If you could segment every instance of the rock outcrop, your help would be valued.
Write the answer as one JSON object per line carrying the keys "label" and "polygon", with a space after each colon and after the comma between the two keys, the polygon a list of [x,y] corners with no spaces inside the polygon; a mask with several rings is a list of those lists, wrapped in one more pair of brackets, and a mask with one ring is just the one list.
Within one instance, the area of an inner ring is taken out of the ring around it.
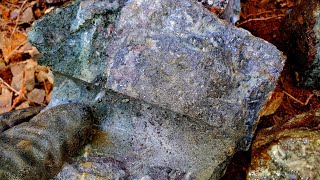
{"label": "rock outcrop", "polygon": [[285,58],[273,45],[252,35],[247,31],[235,27],[221,20],[194,1],[156,0],[135,0],[125,3],[121,1],[101,1],[85,0],[76,2],[62,9],[57,10],[35,24],[29,35],[30,40],[43,54],[40,63],[52,66],[53,70],[66,75],[55,74],[57,78],[51,107],[61,103],[77,102],[86,103],[92,107],[99,134],[106,138],[98,144],[91,143],[85,149],[83,153],[67,164],[56,178],[60,179],[74,178],[82,175],[108,177],[165,178],[167,177],[205,179],[211,178],[216,179],[222,175],[229,159],[236,150],[249,148],[258,119],[259,111],[274,88],[283,66]]}

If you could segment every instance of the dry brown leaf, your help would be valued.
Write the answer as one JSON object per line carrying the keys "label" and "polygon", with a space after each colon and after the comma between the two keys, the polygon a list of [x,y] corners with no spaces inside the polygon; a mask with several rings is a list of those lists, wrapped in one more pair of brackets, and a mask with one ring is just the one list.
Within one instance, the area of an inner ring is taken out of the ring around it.
{"label": "dry brown leaf", "polygon": [[49,69],[48,67],[44,66],[37,66],[35,69],[36,72],[44,71],[44,72],[48,73]]}
{"label": "dry brown leaf", "polygon": [[4,60],[2,59],[0,59],[0,69],[3,69],[6,65]]}
{"label": "dry brown leaf", "polygon": [[13,93],[5,87],[3,86],[1,87],[0,104],[0,113],[2,113],[10,111],[12,102],[12,99]]}
{"label": "dry brown leaf", "polygon": [[23,74],[22,72],[24,71],[22,71],[18,74],[14,74],[14,75],[11,82],[11,87],[17,91],[19,91],[21,89],[23,78]]}
{"label": "dry brown leaf", "polygon": [[45,90],[41,89],[38,89],[36,88],[32,90],[27,96],[28,100],[35,103],[42,105],[43,105],[44,100],[45,96]]}
{"label": "dry brown leaf", "polygon": [[15,9],[11,11],[10,14],[10,19],[13,20],[17,18],[19,14],[19,9]]}
{"label": "dry brown leaf", "polygon": [[19,19],[19,23],[31,23],[34,19],[34,17],[33,12],[31,7],[30,7],[26,9],[21,15]]}
{"label": "dry brown leaf", "polygon": [[11,72],[13,75],[14,76],[18,75],[19,74],[23,71],[26,64],[27,63],[17,63],[19,64],[15,64],[10,67]]}
{"label": "dry brown leaf", "polygon": [[37,59],[41,58],[42,54],[36,49],[38,48],[32,47],[32,49],[25,52],[29,53],[29,54],[32,58]]}
{"label": "dry brown leaf", "polygon": [[31,50],[32,50],[33,46],[28,42],[26,43],[21,47],[20,47],[18,51],[22,53],[26,53]]}
{"label": "dry brown leaf", "polygon": [[18,48],[23,45],[27,42],[27,38],[25,34],[20,32],[14,32],[12,36],[12,37],[6,32],[1,32],[0,37],[0,49],[2,49],[3,56],[6,63],[9,63],[9,58],[16,53],[17,53]]}
{"label": "dry brown leaf", "polygon": [[46,103],[49,103],[51,101],[52,97],[52,91],[47,95],[45,101],[46,99]]}
{"label": "dry brown leaf", "polygon": [[16,144],[17,148],[18,148],[26,150],[31,150],[32,148],[32,142],[28,140],[20,140],[19,143]]}
{"label": "dry brown leaf", "polygon": [[25,84],[27,91],[32,91],[30,90],[34,89],[35,85],[35,65],[32,63],[27,63],[24,68],[25,76]]}
{"label": "dry brown leaf", "polygon": [[48,79],[48,73],[44,72],[45,71],[41,71],[36,75],[38,82],[43,82]]}
{"label": "dry brown leaf", "polygon": [[48,80],[53,86],[54,82],[54,76],[52,71],[48,68]]}
{"label": "dry brown leaf", "polygon": [[0,6],[1,16],[1,17],[5,22],[9,23],[10,21],[10,9],[4,6]]}
{"label": "dry brown leaf", "polygon": [[263,116],[267,116],[275,113],[276,111],[279,107],[283,101],[284,93],[280,92],[274,92],[272,95],[272,96],[265,106],[264,107],[262,111],[260,113],[261,118]]}
{"label": "dry brown leaf", "polygon": [[14,109],[17,109],[15,110],[22,109],[30,107],[29,103],[30,102],[26,101],[22,103]]}

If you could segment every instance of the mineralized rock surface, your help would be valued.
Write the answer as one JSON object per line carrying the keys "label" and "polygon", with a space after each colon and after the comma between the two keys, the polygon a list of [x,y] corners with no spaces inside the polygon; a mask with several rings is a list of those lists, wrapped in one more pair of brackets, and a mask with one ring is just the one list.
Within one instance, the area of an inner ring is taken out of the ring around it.
{"label": "mineralized rock surface", "polygon": [[[133,98],[110,91],[102,90],[96,86],[60,75],[55,74],[55,79],[58,84],[55,88],[53,96],[54,100],[51,105],[58,103],[68,103],[68,101],[79,102],[85,102],[91,105],[96,121],[97,126],[94,134],[93,141],[83,149],[80,155],[65,165],[61,172],[57,175],[55,179],[77,179],[82,178],[93,179],[97,178],[110,179],[144,179],[166,179],[169,177],[173,179],[208,179],[210,178],[217,179],[223,174],[229,158],[234,154],[236,146],[236,138],[234,134],[219,128],[211,126],[204,122]],[[70,93],[70,97],[65,96]]]}
{"label": "mineralized rock surface", "polygon": [[319,129],[320,121],[320,109],[298,115],[283,125],[279,125],[259,131],[252,146],[252,157],[251,166],[248,175],[248,179],[320,179],[320,127]]}
{"label": "mineralized rock surface", "polygon": [[288,55],[288,61],[291,66],[295,72],[295,79],[299,85],[303,85],[309,87],[313,87],[320,88],[320,0],[309,0],[307,1],[298,1],[296,7],[289,13],[285,24],[283,28],[283,34],[287,42],[285,50]]}
{"label": "mineralized rock surface", "polygon": [[[230,156],[238,149],[248,149],[257,123],[259,111],[273,90],[284,63],[284,56],[272,45],[261,39],[254,37],[247,31],[235,27],[221,20],[194,1],[188,0],[181,1],[169,0],[133,0],[126,3],[122,1],[101,1],[85,0],[78,1],[62,9],[57,10],[35,24],[29,35],[30,41],[44,54],[40,62],[52,66],[54,70],[66,75],[57,79],[51,106],[62,103],[79,102],[90,104],[94,112],[98,130],[107,138],[101,143],[87,145],[90,153],[86,151],[63,169],[57,178],[66,180],[69,174],[76,178],[75,172],[89,173],[93,176],[150,178],[155,177],[191,177],[197,179],[219,178],[223,172]],[[82,163],[95,164],[94,168],[80,169]]]}

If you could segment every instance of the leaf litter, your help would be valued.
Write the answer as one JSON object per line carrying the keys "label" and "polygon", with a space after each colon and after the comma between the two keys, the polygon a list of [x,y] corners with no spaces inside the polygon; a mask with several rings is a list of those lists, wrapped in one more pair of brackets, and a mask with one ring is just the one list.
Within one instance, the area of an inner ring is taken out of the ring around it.
{"label": "leaf litter", "polygon": [[32,106],[44,106],[50,102],[54,81],[53,74],[50,68],[48,67],[38,65],[37,60],[41,55],[38,50],[29,43],[27,37],[26,32],[31,26],[33,22],[41,17],[45,14],[47,9],[50,9],[54,6],[60,5],[58,0],[56,4],[49,4],[42,0],[37,0],[33,1],[27,0],[4,0],[0,2],[0,113],[8,112],[13,110],[31,107]]}

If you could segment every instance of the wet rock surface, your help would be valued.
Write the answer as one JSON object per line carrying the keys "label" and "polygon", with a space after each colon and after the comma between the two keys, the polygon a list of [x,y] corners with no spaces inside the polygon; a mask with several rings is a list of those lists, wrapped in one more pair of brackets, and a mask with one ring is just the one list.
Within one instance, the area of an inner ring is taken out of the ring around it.
{"label": "wet rock surface", "polygon": [[57,73],[51,106],[63,103],[78,102],[88,104],[93,111],[97,127],[96,132],[106,138],[98,143],[91,142],[80,155],[64,166],[56,179],[75,179],[80,176],[112,178],[166,178],[217,179],[222,175],[230,157],[239,149],[248,149],[256,126],[259,111],[269,96],[282,69],[285,58],[274,46],[261,39],[253,37],[249,32],[236,28],[221,20],[194,1],[158,0],[154,1],[142,0],[129,1],[126,5],[121,1],[97,1],[86,0],[76,2],[62,9],[57,10],[35,24],[29,35],[30,41],[44,54],[40,62],[52,66]]}
{"label": "wet rock surface", "polygon": [[311,0],[309,1],[299,1],[298,5],[290,12],[288,16],[285,24],[283,28],[284,35],[287,40],[285,51],[288,53],[288,59],[291,66],[295,72],[295,78],[298,84],[303,86],[320,88],[320,22],[320,2],[317,0]]}
{"label": "wet rock surface", "polygon": [[256,139],[253,143],[252,148],[252,157],[251,166],[248,175],[248,179],[263,179],[267,178],[276,179],[320,179],[320,161],[319,157],[320,147],[320,133],[319,129],[320,119],[320,109],[298,115],[282,125],[278,125],[270,128],[264,129],[258,132]]}

